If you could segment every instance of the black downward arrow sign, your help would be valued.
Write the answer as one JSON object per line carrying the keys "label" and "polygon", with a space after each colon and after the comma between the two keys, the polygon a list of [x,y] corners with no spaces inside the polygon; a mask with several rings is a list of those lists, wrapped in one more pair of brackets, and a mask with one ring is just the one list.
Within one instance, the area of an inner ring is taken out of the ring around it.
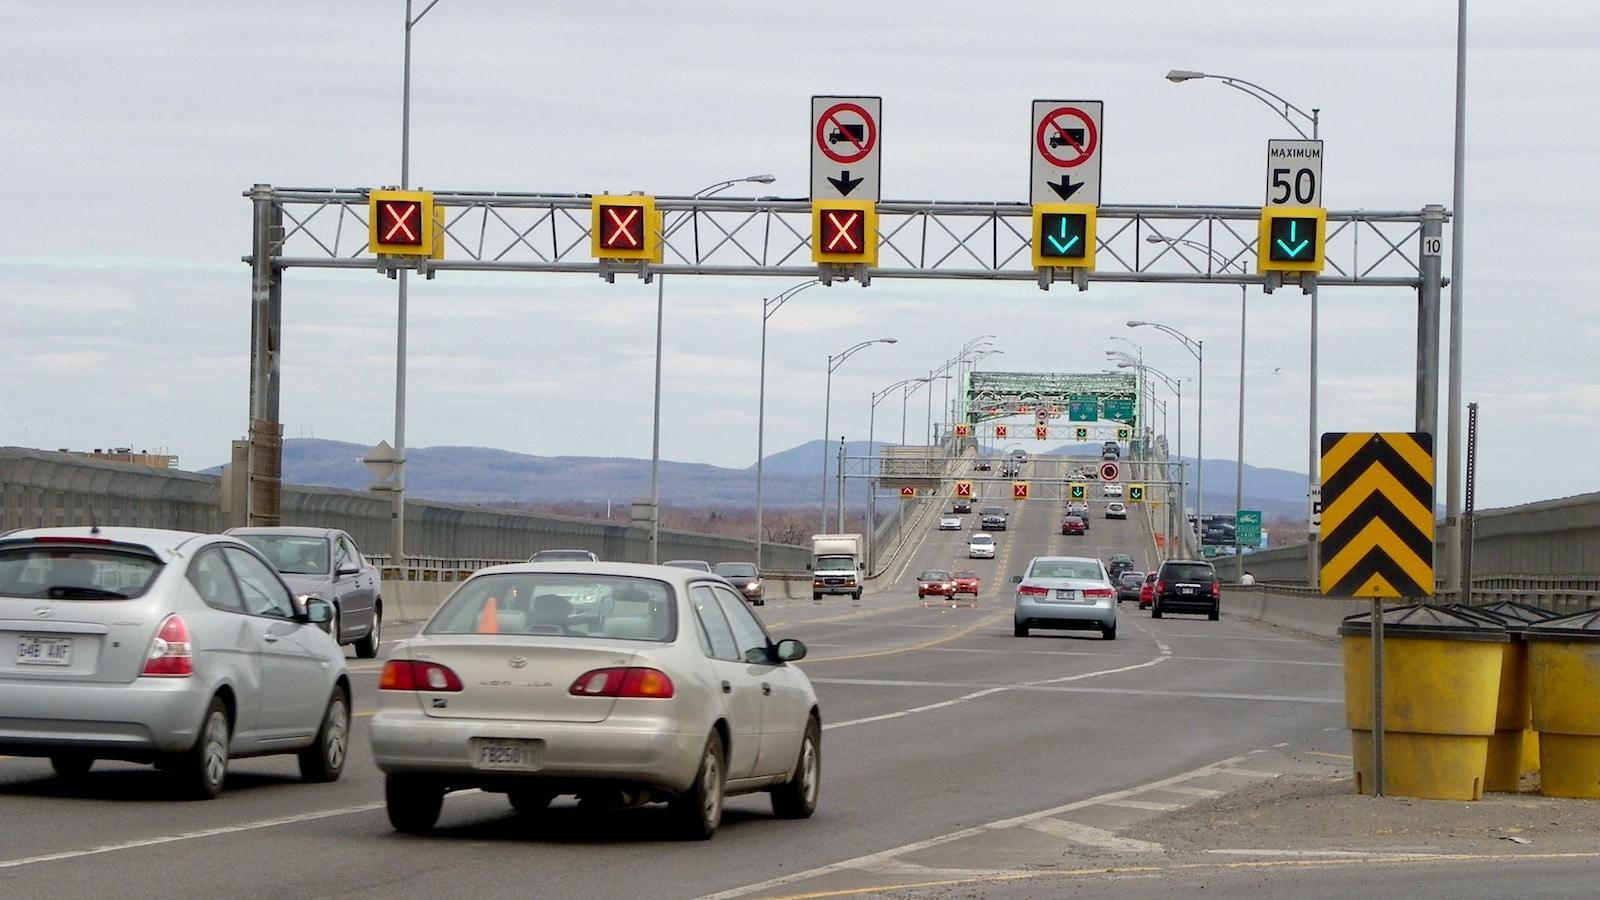
{"label": "black downward arrow sign", "polygon": [[839,178],[828,177],[827,180],[836,187],[842,196],[847,196],[862,182],[862,178],[850,179],[848,170],[843,170]]}
{"label": "black downward arrow sign", "polygon": [[1085,182],[1072,183],[1069,176],[1062,175],[1059,184],[1047,181],[1046,184],[1064,201],[1070,199],[1072,195],[1083,187]]}

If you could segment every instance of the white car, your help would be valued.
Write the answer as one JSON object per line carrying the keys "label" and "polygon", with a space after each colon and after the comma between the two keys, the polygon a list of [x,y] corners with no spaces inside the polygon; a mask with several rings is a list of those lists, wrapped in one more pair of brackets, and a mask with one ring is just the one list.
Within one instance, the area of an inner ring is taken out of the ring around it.
{"label": "white car", "polygon": [[1118,482],[1108,482],[1103,487],[1103,496],[1108,497],[1123,497],[1123,485]]}
{"label": "white car", "polygon": [[995,542],[992,535],[985,533],[978,533],[970,537],[968,546],[969,558],[986,558],[991,559],[995,558]]}
{"label": "white car", "polygon": [[939,530],[953,530],[960,531],[963,524],[961,518],[957,516],[945,516],[940,519],[939,526]]}
{"label": "white car", "polygon": [[799,640],[773,641],[736,590],[719,576],[687,569],[619,563],[519,564],[480,569],[445,601],[416,636],[396,643],[383,670],[370,731],[375,762],[386,775],[386,801],[390,823],[400,832],[425,833],[435,826],[446,791],[474,789],[507,795],[514,810],[537,817],[557,795],[575,795],[593,805],[619,808],[666,801],[674,829],[690,839],[708,839],[720,825],[725,796],[768,791],[777,817],[808,818],[815,809],[820,782],[821,719],[816,695],[806,675],[792,664],[807,653]]}
{"label": "white car", "polygon": [[1126,505],[1122,502],[1118,501],[1111,501],[1106,504],[1105,518],[1110,519],[1126,519],[1127,515]]}
{"label": "white car", "polygon": [[1117,615],[1115,591],[1103,565],[1096,559],[1080,557],[1035,557],[1030,563],[1026,575],[1013,576],[1012,581],[1017,585],[1014,600],[1014,636],[1027,637],[1034,628],[1099,630],[1104,640],[1115,640],[1117,632]]}

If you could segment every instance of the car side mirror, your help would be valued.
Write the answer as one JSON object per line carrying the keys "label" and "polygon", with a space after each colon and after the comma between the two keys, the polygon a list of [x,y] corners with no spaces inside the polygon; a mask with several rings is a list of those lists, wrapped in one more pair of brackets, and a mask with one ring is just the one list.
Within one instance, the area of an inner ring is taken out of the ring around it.
{"label": "car side mirror", "polygon": [[1023,576],[1019,575],[1015,575],[1011,577],[1011,583],[1016,584],[1020,584],[1023,580]]}
{"label": "car side mirror", "polygon": [[785,639],[778,642],[773,649],[773,656],[779,662],[794,662],[805,658],[807,654],[807,647],[798,639]]}
{"label": "car side mirror", "polygon": [[336,576],[341,576],[356,575],[360,573],[360,569],[356,567],[340,567],[335,572]]}
{"label": "car side mirror", "polygon": [[317,595],[308,595],[303,598],[303,602],[305,611],[304,618],[307,623],[325,626],[333,619],[333,609],[330,603]]}

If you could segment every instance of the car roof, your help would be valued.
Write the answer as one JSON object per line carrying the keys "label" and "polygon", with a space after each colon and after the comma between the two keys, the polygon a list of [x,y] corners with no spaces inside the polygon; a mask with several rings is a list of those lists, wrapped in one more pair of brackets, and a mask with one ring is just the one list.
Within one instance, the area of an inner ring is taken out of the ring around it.
{"label": "car roof", "polygon": [[692,581],[724,582],[720,577],[704,571],[670,566],[635,563],[573,561],[553,561],[549,562],[525,562],[496,565],[477,570],[471,578],[494,574],[530,574],[541,573],[575,575],[600,575],[645,578],[669,582],[681,587]]}
{"label": "car roof", "polygon": [[170,562],[181,553],[185,545],[211,536],[193,532],[175,530],[119,526],[66,526],[15,530],[0,536],[0,543],[27,541],[41,537],[81,537],[87,539],[142,546],[149,549],[164,563]]}
{"label": "car roof", "polygon": [[342,529],[306,526],[255,526],[253,527],[239,527],[227,529],[224,533],[235,536],[268,536],[272,535],[308,537],[330,537],[336,534],[342,533]]}
{"label": "car roof", "polygon": [[1099,563],[1099,560],[1092,557],[1072,556],[1035,556],[1030,561],[1030,565],[1039,562],[1080,562]]}
{"label": "car roof", "polygon": [[1170,559],[1163,562],[1163,566],[1173,564],[1200,564],[1208,566],[1214,565],[1211,561],[1202,559]]}

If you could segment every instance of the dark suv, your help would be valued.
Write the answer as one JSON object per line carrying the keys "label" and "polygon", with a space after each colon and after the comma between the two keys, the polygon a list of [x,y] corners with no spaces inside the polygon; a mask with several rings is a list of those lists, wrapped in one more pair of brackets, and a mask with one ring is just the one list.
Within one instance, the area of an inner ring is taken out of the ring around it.
{"label": "dark suv", "polygon": [[1153,587],[1152,598],[1152,618],[1162,618],[1165,613],[1205,613],[1213,622],[1220,618],[1220,583],[1212,563],[1202,560],[1170,560],[1162,564]]}
{"label": "dark suv", "polygon": [[980,529],[984,531],[1007,531],[1007,516],[1005,510],[1000,507],[984,507],[981,512]]}

